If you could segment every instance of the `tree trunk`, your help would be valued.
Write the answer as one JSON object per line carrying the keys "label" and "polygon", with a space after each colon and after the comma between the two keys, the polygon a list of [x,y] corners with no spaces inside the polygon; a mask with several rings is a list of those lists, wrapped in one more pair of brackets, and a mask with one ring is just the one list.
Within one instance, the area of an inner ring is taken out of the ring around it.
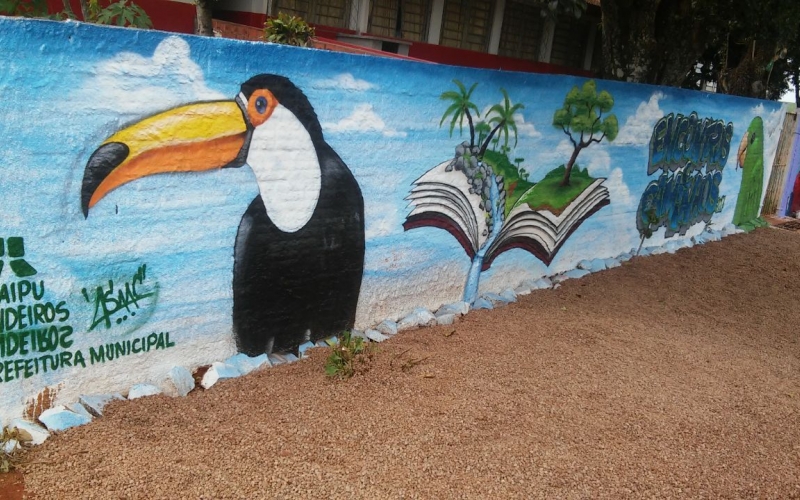
{"label": "tree trunk", "polygon": [[85,22],[93,22],[90,15],[89,9],[88,0],[80,0],[81,13],[83,18],[84,23]]}
{"label": "tree trunk", "polygon": [[710,36],[704,30],[704,24],[693,21],[694,9],[690,0],[602,0],[601,4],[602,20],[604,77],[624,81],[675,86],[681,86],[704,51]]}
{"label": "tree trunk", "polygon": [[747,49],[735,66],[729,67],[725,73],[726,84],[725,93],[732,95],[764,99],[767,89],[765,82],[765,68],[772,56],[771,48],[764,43],[759,43],[755,40],[751,40],[747,45]]}
{"label": "tree trunk", "polygon": [[195,0],[196,8],[196,34],[204,36],[214,36],[212,21],[212,7],[211,9],[212,0]]}
{"label": "tree trunk", "polygon": [[[474,147],[475,145],[474,139],[475,137],[475,132],[472,118],[470,113],[468,109],[465,109],[465,113],[468,120],[469,127],[470,133],[470,148]],[[470,151],[470,154],[472,154],[472,151]]]}
{"label": "tree trunk", "polygon": [[793,80],[795,99],[795,103],[797,107],[800,107],[800,71],[795,70],[793,74]]}
{"label": "tree trunk", "polygon": [[495,126],[495,127],[489,134],[485,140],[478,154],[478,159],[482,159],[487,149],[490,142],[497,131],[504,123],[506,122],[502,121]]}
{"label": "tree trunk", "polygon": [[565,172],[564,177],[560,185],[563,186],[570,186],[570,179],[571,171],[578,156],[580,152],[584,147],[580,142],[575,148],[568,162],[565,167]]}
{"label": "tree trunk", "polygon": [[601,2],[602,20],[604,78],[636,82],[648,82],[647,73],[653,58],[652,53],[654,42],[654,18],[658,0],[605,0]]}

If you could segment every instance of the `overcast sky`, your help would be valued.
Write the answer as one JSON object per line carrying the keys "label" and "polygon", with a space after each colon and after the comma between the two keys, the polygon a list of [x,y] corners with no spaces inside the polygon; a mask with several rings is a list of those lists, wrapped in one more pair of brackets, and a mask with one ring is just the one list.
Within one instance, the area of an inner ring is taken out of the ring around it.
{"label": "overcast sky", "polygon": [[786,102],[794,103],[795,102],[794,95],[794,86],[790,85],[790,87],[784,95],[782,96],[781,101]]}

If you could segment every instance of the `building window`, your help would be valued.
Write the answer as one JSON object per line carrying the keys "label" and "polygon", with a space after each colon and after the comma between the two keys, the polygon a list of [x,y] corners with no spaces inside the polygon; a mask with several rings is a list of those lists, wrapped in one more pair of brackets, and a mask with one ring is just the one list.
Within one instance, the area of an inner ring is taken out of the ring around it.
{"label": "building window", "polygon": [[277,0],[274,4],[273,11],[273,15],[283,12],[287,14],[301,17],[306,21],[312,24],[340,28],[347,28],[350,8],[350,0],[317,0],[313,1],[307,0]]}
{"label": "building window", "polygon": [[376,36],[400,38],[405,40],[418,41],[424,41],[427,31],[427,23],[430,13],[430,0],[372,0],[368,33]]}
{"label": "building window", "polygon": [[577,68],[583,67],[590,31],[589,23],[598,21],[589,19],[584,16],[580,19],[565,15],[559,17],[555,27],[550,63]]}
{"label": "building window", "polygon": [[541,7],[528,4],[520,1],[507,0],[505,8],[498,55],[534,61],[538,60],[539,51],[544,23],[541,13]]}
{"label": "building window", "polygon": [[484,52],[488,50],[488,43],[491,29],[494,0],[445,0],[440,45]]}

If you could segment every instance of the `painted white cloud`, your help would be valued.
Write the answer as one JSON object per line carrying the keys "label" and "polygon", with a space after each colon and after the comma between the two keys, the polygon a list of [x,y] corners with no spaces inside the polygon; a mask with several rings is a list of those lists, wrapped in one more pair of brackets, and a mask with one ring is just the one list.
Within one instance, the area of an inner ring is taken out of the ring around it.
{"label": "painted white cloud", "polygon": [[[531,176],[531,180],[538,180],[546,173],[556,167],[567,163],[574,149],[571,143],[566,139],[562,139],[555,148],[544,149],[536,151],[536,164],[538,167]],[[588,149],[583,151],[576,162],[582,167],[588,159],[589,155],[583,156],[590,151]]]}
{"label": "painted white cloud", "polygon": [[634,212],[638,207],[638,201],[632,196],[628,187],[623,178],[623,173],[621,168],[615,168],[607,175],[607,180],[602,184],[609,189],[611,200],[611,209],[613,213],[628,212]]}
{"label": "painted white cloud", "polygon": [[350,73],[343,73],[329,79],[318,80],[314,82],[314,87],[321,89],[331,89],[362,92],[376,87],[375,85],[365,80],[357,79]]}
{"label": "painted white cloud", "polygon": [[611,164],[611,157],[604,147],[598,147],[593,150],[589,147],[580,154],[589,157],[584,161],[588,160],[587,167],[590,175],[594,177],[607,177],[604,186],[608,188],[612,202],[611,207],[612,212],[617,213],[629,211],[634,211],[638,205],[638,201],[633,198],[627,185],[624,181],[622,169],[618,167],[612,169]]}
{"label": "painted white cloud", "polygon": [[365,236],[367,240],[388,235],[402,230],[402,225],[401,212],[396,204],[388,202],[370,203],[365,205]]}
{"label": "painted white cloud", "polygon": [[590,174],[595,177],[608,175],[611,170],[610,165],[611,161],[609,153],[605,149],[595,148],[593,151],[591,147],[583,150],[581,154],[588,157],[587,167]]}
{"label": "painted white cloud", "polygon": [[524,116],[520,113],[513,114],[518,132],[519,137],[526,137],[537,138],[543,136],[535,127],[533,123],[526,122]]}
{"label": "painted white cloud", "polygon": [[661,92],[655,92],[647,102],[642,102],[638,107],[635,113],[627,118],[626,122],[620,129],[618,136],[612,144],[617,145],[640,145],[647,144],[650,139],[653,127],[656,121],[664,116],[664,112],[660,107],[658,102],[666,96]]}
{"label": "painted white cloud", "polygon": [[325,123],[322,125],[326,132],[337,133],[360,132],[374,132],[379,133],[386,137],[405,137],[406,133],[402,131],[398,131],[386,125],[382,118],[374,111],[372,104],[366,103],[362,103],[357,105],[351,114],[338,122],[332,123]]}
{"label": "painted white cloud", "polygon": [[221,99],[228,97],[207,87],[201,67],[191,59],[189,43],[177,36],[172,36],[163,40],[156,48],[151,58],[128,52],[121,53],[110,59],[100,63],[94,69],[93,75],[78,92],[77,102],[94,102],[96,107],[103,109],[112,109],[120,113],[142,115],[193,101]]}

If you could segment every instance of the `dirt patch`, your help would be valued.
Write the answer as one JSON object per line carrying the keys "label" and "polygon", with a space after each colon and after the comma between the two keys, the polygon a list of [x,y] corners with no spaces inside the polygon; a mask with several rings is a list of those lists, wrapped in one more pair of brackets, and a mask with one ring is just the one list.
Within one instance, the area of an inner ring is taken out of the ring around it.
{"label": "dirt patch", "polygon": [[615,269],[566,282],[558,290],[538,291],[499,311],[475,311],[459,324],[404,333],[380,345],[370,372],[341,383],[324,378],[325,350],[315,350],[308,361],[270,369],[177,399],[155,396],[112,406],[104,418],[54,437],[30,455],[38,464],[26,466],[26,486],[40,498],[567,498],[800,498],[800,284],[800,235],[793,232],[763,229],[669,255],[638,258]]}
{"label": "dirt patch", "polygon": [[0,500],[22,500],[24,497],[24,479],[22,473],[16,470],[5,474],[0,473]]}
{"label": "dirt patch", "polygon": [[792,220],[790,221],[781,223],[774,226],[774,227],[787,230],[794,231],[800,231],[800,221],[796,220]]}

